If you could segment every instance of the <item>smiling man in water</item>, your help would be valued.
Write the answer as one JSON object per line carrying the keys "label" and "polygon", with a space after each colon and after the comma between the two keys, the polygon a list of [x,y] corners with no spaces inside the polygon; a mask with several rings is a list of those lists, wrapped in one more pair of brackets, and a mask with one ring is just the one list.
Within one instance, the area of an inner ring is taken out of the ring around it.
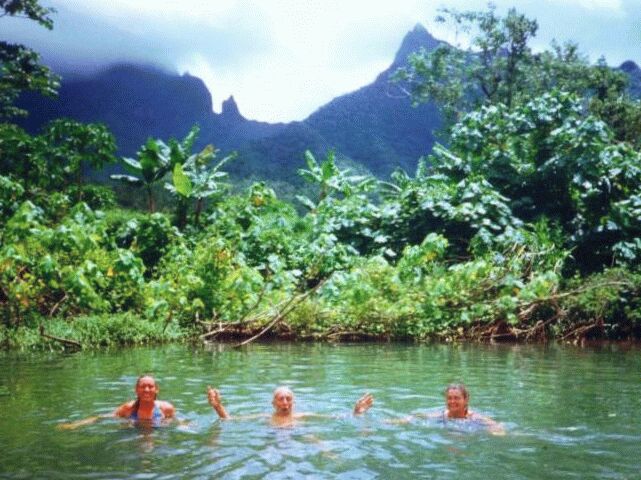
{"label": "smiling man in water", "polygon": [[[295,413],[294,410],[295,399],[292,390],[284,386],[280,386],[275,389],[273,394],[272,403],[274,410],[270,419],[271,426],[282,427],[290,427],[295,425],[297,421],[310,417],[326,417],[328,416],[312,413]],[[232,419],[222,404],[221,396],[218,390],[208,387],[207,395],[210,404],[221,419]],[[373,396],[366,392],[356,403],[353,411],[354,415],[359,415],[367,411],[373,405]],[[268,416],[263,414],[250,416],[238,417],[232,417],[234,418],[244,419]]]}

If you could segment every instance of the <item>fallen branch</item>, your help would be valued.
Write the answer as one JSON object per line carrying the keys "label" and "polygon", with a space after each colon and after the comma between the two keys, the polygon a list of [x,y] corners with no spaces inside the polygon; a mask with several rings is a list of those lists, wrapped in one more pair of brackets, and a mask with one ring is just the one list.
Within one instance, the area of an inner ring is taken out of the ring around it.
{"label": "fallen branch", "polygon": [[63,344],[63,345],[79,349],[83,348],[82,344],[76,341],[59,337],[53,336],[46,333],[43,325],[40,325],[39,330],[41,336],[48,339],[56,341]]}
{"label": "fallen branch", "polygon": [[238,348],[250,343],[263,335],[281,321],[303,301],[313,293],[317,291],[330,277],[327,277],[311,289],[302,295],[292,297],[285,305],[281,311],[276,314],[266,327],[263,328],[259,333],[244,341],[238,344],[233,346],[233,348]]}
{"label": "fallen branch", "polygon": [[63,302],[68,298],[66,292],[61,299],[53,306],[49,313],[49,317],[52,317],[53,315]]}
{"label": "fallen branch", "polygon": [[554,294],[543,298],[539,298],[529,302],[525,302],[519,305],[519,308],[525,308],[522,312],[523,314],[527,314],[530,308],[538,304],[553,301],[555,302],[559,299],[568,297],[596,289],[611,286],[631,286],[631,282],[615,281],[611,281],[592,285],[561,293]]}
{"label": "fallen branch", "polygon": [[573,337],[577,339],[583,336],[588,332],[593,329],[599,327],[603,327],[603,319],[599,319],[594,322],[586,325],[582,325],[572,330],[561,338],[561,340],[565,340],[569,338],[569,337]]}
{"label": "fallen branch", "polygon": [[265,283],[262,288],[254,305],[246,310],[241,317],[237,322],[238,323],[243,323],[251,312],[255,310],[260,304],[263,298],[267,288],[268,283]]}
{"label": "fallen branch", "polygon": [[239,321],[230,323],[223,324],[222,322],[219,322],[219,328],[216,330],[209,331],[199,336],[200,340],[205,340],[211,337],[214,337],[224,332],[233,327],[240,326],[245,323],[244,319]]}

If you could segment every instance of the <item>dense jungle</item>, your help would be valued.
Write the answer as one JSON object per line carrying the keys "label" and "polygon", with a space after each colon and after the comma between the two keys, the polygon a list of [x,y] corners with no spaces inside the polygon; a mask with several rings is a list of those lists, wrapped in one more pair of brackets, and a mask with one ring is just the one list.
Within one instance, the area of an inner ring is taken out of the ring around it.
{"label": "dense jungle", "polygon": [[[117,140],[105,125],[59,118],[32,134],[17,124],[24,112],[16,103],[25,90],[55,96],[60,80],[29,47],[0,40],[0,345],[6,349],[73,349],[132,344],[230,339],[240,343],[271,336],[296,340],[529,341],[639,338],[641,329],[641,105],[625,72],[606,65],[605,58],[591,64],[576,44],[555,44],[537,53],[531,47],[538,23],[513,10],[501,16],[492,8],[479,12],[442,11],[442,21],[470,32],[471,44],[466,50],[443,43],[432,51],[418,50],[388,79],[416,105],[435,101],[445,119],[434,148],[419,159],[416,171],[397,170],[384,179],[347,168],[331,149],[322,155],[301,151],[306,165],[297,172],[307,185],[289,199],[280,198],[267,180],[243,185],[227,173],[239,156],[223,154],[212,145],[194,149],[200,130],[196,124],[185,138],[149,138],[133,158],[116,156]],[[53,29],[52,11],[35,0],[0,0],[1,16],[18,16]],[[91,173],[116,163],[126,170],[101,183],[90,181]]]}

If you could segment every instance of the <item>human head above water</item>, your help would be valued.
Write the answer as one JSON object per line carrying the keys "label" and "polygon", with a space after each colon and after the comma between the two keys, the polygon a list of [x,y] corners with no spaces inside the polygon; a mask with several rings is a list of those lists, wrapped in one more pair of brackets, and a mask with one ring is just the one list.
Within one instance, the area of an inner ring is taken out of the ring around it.
{"label": "human head above water", "polygon": [[156,400],[159,388],[153,376],[146,374],[139,376],[136,382],[135,389],[136,395],[138,401],[152,401]]}
{"label": "human head above water", "polygon": [[274,390],[272,404],[276,412],[282,414],[286,414],[290,413],[293,409],[294,401],[294,395],[291,389],[285,386],[279,386]]}
{"label": "human head above water", "polygon": [[465,386],[460,383],[448,385],[445,390],[445,397],[449,416],[455,418],[460,418],[468,416],[468,410],[469,394]]}
{"label": "human head above water", "polygon": [[469,400],[469,394],[464,384],[460,383],[454,383],[448,385],[445,390],[444,393],[447,397],[447,395],[451,390],[455,390],[459,391],[465,400]]}

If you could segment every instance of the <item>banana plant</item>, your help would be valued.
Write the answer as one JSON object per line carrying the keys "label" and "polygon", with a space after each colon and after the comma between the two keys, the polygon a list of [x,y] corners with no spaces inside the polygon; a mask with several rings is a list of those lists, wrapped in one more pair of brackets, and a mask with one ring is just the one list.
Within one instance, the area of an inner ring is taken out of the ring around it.
{"label": "banana plant", "polygon": [[228,173],[220,170],[226,163],[236,157],[236,152],[223,158],[212,167],[212,163],[216,158],[218,151],[212,145],[208,145],[201,152],[192,155],[183,163],[176,163],[173,170],[172,184],[166,184],[166,188],[179,196],[178,225],[182,228],[186,223],[189,200],[195,200],[194,215],[194,224],[199,225],[205,199],[221,194],[227,186],[222,180],[228,177]]}
{"label": "banana plant", "polygon": [[172,139],[166,145],[162,140],[149,138],[145,144],[137,153],[137,159],[123,157],[122,160],[126,168],[134,175],[123,174],[111,175],[112,179],[122,181],[144,189],[147,195],[148,208],[150,212],[155,212],[155,203],[153,195],[153,186],[162,179],[178,165],[184,164],[188,160],[188,156],[199,131],[198,127],[194,126],[182,142]]}
{"label": "banana plant", "polygon": [[340,170],[336,164],[335,154],[330,150],[325,158],[320,164],[308,149],[305,153],[305,159],[308,169],[299,169],[298,173],[307,181],[319,186],[318,202],[315,204],[312,200],[307,197],[298,195],[296,198],[313,211],[327,198],[331,195],[336,193],[341,194],[345,197],[348,197],[355,193],[367,191],[371,186],[375,184],[375,180],[371,176],[357,175],[349,175],[350,171],[349,169]]}

